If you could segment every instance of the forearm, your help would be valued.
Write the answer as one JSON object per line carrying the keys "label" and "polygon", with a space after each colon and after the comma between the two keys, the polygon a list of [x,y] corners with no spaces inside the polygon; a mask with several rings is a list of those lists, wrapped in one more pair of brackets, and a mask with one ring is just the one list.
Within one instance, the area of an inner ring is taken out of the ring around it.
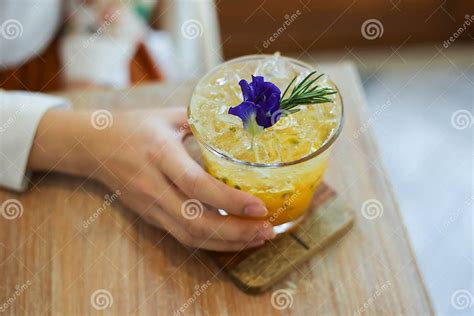
{"label": "forearm", "polygon": [[87,148],[87,141],[93,137],[94,130],[90,123],[90,117],[88,113],[84,112],[74,112],[50,110],[42,117],[35,135],[33,144],[30,153],[27,166],[27,170],[32,171],[55,171],[82,176],[87,176],[94,170],[94,158]]}

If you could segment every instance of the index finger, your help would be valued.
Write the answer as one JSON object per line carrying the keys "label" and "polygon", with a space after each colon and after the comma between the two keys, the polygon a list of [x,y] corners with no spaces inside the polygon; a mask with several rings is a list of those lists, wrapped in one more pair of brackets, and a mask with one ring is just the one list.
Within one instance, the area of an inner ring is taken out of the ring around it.
{"label": "index finger", "polygon": [[267,210],[263,202],[256,197],[250,194],[230,187],[214,178],[202,169],[200,165],[189,156],[181,142],[175,142],[169,141],[165,145],[157,160],[161,170],[166,174],[168,178],[183,191],[186,195],[197,199],[216,208],[223,209],[227,212],[236,215],[242,216],[261,217],[267,215]]}

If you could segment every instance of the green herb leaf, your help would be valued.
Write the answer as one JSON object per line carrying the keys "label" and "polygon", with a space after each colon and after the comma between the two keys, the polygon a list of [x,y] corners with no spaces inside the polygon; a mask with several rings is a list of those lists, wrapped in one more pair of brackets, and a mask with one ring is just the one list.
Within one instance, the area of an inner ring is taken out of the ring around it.
{"label": "green herb leaf", "polygon": [[280,108],[290,114],[296,113],[300,109],[293,109],[300,105],[324,103],[333,101],[329,96],[337,93],[338,92],[330,88],[323,88],[315,83],[325,74],[321,74],[315,77],[313,76],[318,72],[314,71],[308,75],[299,83],[294,86],[292,91],[286,99],[285,97],[287,93],[296,80],[296,76],[294,77],[285,90],[280,100]]}

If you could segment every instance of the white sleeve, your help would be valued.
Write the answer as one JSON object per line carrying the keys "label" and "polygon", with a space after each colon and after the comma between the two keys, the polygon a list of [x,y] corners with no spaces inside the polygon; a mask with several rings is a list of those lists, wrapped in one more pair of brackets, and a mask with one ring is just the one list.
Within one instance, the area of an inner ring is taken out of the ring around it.
{"label": "white sleeve", "polygon": [[0,90],[0,186],[19,191],[25,189],[27,185],[27,179],[26,168],[29,155],[33,142],[37,127],[42,117],[47,110],[53,107],[69,107],[69,102],[67,99],[36,93],[14,91],[10,92]]}

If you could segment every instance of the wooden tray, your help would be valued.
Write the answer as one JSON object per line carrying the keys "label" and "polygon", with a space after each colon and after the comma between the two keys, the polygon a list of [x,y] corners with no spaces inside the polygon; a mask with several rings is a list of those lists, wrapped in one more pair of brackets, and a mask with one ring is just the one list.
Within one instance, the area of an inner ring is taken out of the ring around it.
{"label": "wooden tray", "polygon": [[207,252],[217,263],[219,267],[224,271],[237,286],[245,292],[253,294],[262,293],[295,269],[294,267],[309,259],[315,254],[346,233],[352,226],[354,218],[353,211],[348,208],[332,189],[323,183],[316,192],[312,203],[311,210],[307,217],[296,231],[279,236],[274,240],[267,242],[264,246],[236,253],[229,253]]}

